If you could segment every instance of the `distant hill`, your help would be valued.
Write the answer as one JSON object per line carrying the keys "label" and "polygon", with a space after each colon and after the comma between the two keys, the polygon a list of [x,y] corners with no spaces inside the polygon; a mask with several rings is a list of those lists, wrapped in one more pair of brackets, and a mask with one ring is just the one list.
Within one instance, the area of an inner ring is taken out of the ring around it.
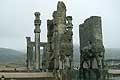
{"label": "distant hill", "polygon": [[0,48],[0,64],[6,64],[13,63],[20,64],[24,64],[25,62],[25,55],[26,57],[25,53],[15,50],[4,48]]}
{"label": "distant hill", "polygon": [[118,48],[106,48],[105,51],[105,59],[120,59],[120,49]]}
{"label": "distant hill", "polygon": [[[3,48],[0,48],[0,64],[25,64],[26,58],[26,54],[23,52],[22,52],[15,50]],[[116,48],[106,48],[105,53],[105,59],[120,59],[120,49]],[[74,64],[78,64],[80,59],[79,48],[78,46],[74,46]],[[42,49],[41,52],[42,54]]]}

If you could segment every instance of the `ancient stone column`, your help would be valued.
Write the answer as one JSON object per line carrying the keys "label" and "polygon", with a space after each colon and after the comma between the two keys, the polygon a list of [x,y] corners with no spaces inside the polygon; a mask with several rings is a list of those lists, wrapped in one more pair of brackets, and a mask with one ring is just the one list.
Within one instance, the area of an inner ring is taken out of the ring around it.
{"label": "ancient stone column", "polygon": [[47,54],[45,53],[47,53],[46,49],[47,51],[47,46],[46,43],[43,47],[43,51],[42,60],[42,67],[43,71],[46,71],[46,59],[47,61],[46,57],[47,59]]}
{"label": "ancient stone column", "polygon": [[31,38],[30,37],[26,37],[27,43],[27,60],[26,61],[27,65],[27,69],[31,68],[30,67],[30,44]]}
{"label": "ancient stone column", "polygon": [[49,71],[52,71],[54,68],[54,59],[53,46],[51,46],[55,43],[53,41],[53,37],[54,29],[53,20],[47,20],[47,37],[48,41],[47,46],[47,66]]}
{"label": "ancient stone column", "polygon": [[40,39],[40,24],[41,26],[40,13],[39,12],[35,12],[35,18],[34,23],[35,27],[34,31],[35,35],[35,70],[39,70],[40,68],[40,43],[39,45]]}
{"label": "ancient stone column", "polygon": [[70,65],[70,69],[72,67],[73,55],[73,38],[72,40],[73,33],[72,28],[73,30],[72,17],[73,16],[68,16],[66,17],[67,21],[67,31],[68,41],[69,39],[68,43],[69,49],[67,50],[69,50],[66,56],[69,58]]}
{"label": "ancient stone column", "polygon": [[56,28],[59,34],[63,34],[65,31],[66,24],[65,26],[66,22],[66,8],[65,4],[61,1],[59,1],[57,5],[57,10],[55,14],[55,18],[54,19],[56,24],[57,24]]}
{"label": "ancient stone column", "polygon": [[27,66],[28,70],[31,70],[33,67],[33,45],[31,43],[31,38],[30,37],[26,37],[27,43]]}
{"label": "ancient stone column", "polygon": [[53,37],[54,39],[54,47],[55,61],[55,67],[56,69],[60,69],[60,65],[63,65],[59,63],[62,61],[60,59],[62,54],[60,54],[61,42],[62,44],[61,39],[63,38],[60,38],[64,35],[66,24],[66,8],[65,4],[61,1],[59,1],[57,5],[57,11],[54,11],[53,16],[54,31]]}

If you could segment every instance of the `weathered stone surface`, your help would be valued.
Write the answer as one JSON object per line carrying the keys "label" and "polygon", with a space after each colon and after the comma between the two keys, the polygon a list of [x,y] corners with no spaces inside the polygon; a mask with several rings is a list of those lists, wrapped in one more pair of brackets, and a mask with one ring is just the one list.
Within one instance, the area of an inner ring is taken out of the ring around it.
{"label": "weathered stone surface", "polygon": [[[47,56],[46,58],[47,54],[46,55],[47,51],[47,43],[43,42],[40,42],[40,26],[41,22],[40,17],[40,13],[39,12],[35,12],[35,18],[34,23],[35,27],[34,31],[35,35],[35,40],[36,41],[32,42],[30,37],[26,37],[27,41],[27,66],[28,70],[32,71],[30,70],[35,71],[40,71],[42,67],[43,68],[45,72],[46,66],[46,60]],[[40,53],[40,47],[43,47],[43,55],[41,60],[40,57],[41,56]]]}
{"label": "weathered stone surface", "polygon": [[47,47],[47,66],[49,71],[52,71],[54,68],[54,60],[53,47],[53,35],[54,29],[53,20],[47,20],[47,38],[48,42]]}
{"label": "weathered stone surface", "polygon": [[[95,16],[93,16],[89,18],[84,21],[84,23],[79,26],[80,36],[80,53],[81,53],[80,57],[81,61],[80,59],[80,66],[82,70],[83,68],[84,72],[83,72],[84,74],[87,73],[86,71],[88,71],[89,75],[88,75],[86,76],[87,78],[91,77],[91,80],[93,78],[93,80],[98,80],[97,78],[99,77],[97,75],[100,74],[99,70],[102,69],[104,69],[104,52],[105,52],[103,44],[102,31],[101,21],[101,17]],[[97,77],[95,78],[92,77],[93,76],[89,76],[92,75],[96,75]],[[97,71],[95,74],[93,70],[96,70]],[[89,69],[88,70],[85,71],[85,69]]]}
{"label": "weathered stone surface", "polygon": [[39,12],[35,12],[35,18],[34,22],[35,28],[34,32],[35,34],[35,59],[34,66],[35,64],[35,69],[39,71],[40,67],[40,47],[39,43],[40,41],[40,23],[41,25],[40,17],[40,13]]}
{"label": "weathered stone surface", "polygon": [[35,14],[35,18],[34,22],[35,28],[34,33],[40,33],[40,24],[41,26],[40,14],[39,12],[35,12],[34,16]]}
{"label": "weathered stone surface", "polygon": [[34,69],[33,68],[33,62],[34,64],[33,59],[33,47],[31,43],[31,38],[30,37],[26,37],[27,43],[27,66],[28,70]]}
{"label": "weathered stone surface", "polygon": [[[35,40],[33,43],[30,39],[30,37],[27,37],[27,65],[28,69],[30,69],[33,64],[34,69],[32,70],[40,71],[41,67],[45,72],[48,68],[48,71],[53,72],[56,80],[69,80],[73,79],[71,78],[73,55],[73,38],[72,40],[73,33],[72,28],[73,30],[72,17],[73,16],[66,16],[66,8],[65,4],[61,1],[59,1],[57,5],[57,10],[53,12],[53,19],[51,20],[47,20],[47,37],[48,43],[40,42],[40,28],[41,22],[40,17],[40,13],[38,12],[35,13],[35,18],[34,23],[35,27],[34,31],[35,35]],[[80,74],[81,80],[84,78],[84,80],[103,80],[103,78],[102,74],[104,71],[104,52],[105,52],[103,44],[102,36],[101,17],[96,16],[92,16],[84,21],[84,23],[80,25],[79,32],[80,30],[80,54],[81,52],[80,59],[80,65],[81,69],[80,70]],[[43,52],[42,61],[40,61],[40,47],[43,47]],[[33,49],[35,46],[35,54],[33,50]]]}
{"label": "weathered stone surface", "polygon": [[[72,38],[73,34],[72,30],[73,26],[72,22],[72,18],[71,16],[67,16],[66,18],[66,8],[65,4],[61,1],[59,1],[57,5],[57,10],[53,12],[53,19],[51,20],[47,20],[47,31],[48,29],[47,36],[48,42],[47,47],[48,45],[47,50],[47,60],[48,70],[50,71],[54,71],[55,73],[56,79],[66,80],[70,80],[70,74],[71,74],[70,70],[72,65],[73,55],[73,40]],[[66,76],[64,75],[69,74]]]}
{"label": "weathered stone surface", "polygon": [[69,63],[70,66],[69,67],[70,69],[73,55],[73,45],[72,34],[73,36],[72,28],[73,24],[72,26],[72,17],[70,16],[66,17],[66,7],[64,3],[60,1],[59,1],[57,5],[57,10],[53,12],[53,18],[52,20],[48,20],[47,22],[48,36],[47,34],[48,40],[48,52],[49,56],[48,58],[50,59],[47,59],[51,61],[49,62],[53,64],[54,63],[53,69],[63,69],[65,68],[65,64],[68,63]]}

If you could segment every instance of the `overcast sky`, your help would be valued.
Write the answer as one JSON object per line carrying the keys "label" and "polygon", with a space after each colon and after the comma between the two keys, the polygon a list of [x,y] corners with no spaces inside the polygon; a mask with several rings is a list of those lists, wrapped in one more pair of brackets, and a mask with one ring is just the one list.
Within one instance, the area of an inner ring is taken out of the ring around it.
{"label": "overcast sky", "polygon": [[[31,36],[33,41],[34,39],[34,16],[34,12],[38,11],[41,13],[41,17],[42,23],[40,27],[41,27],[41,41],[47,41],[47,25],[46,20],[48,19],[52,19],[52,14],[54,10],[56,10],[58,0],[0,0],[0,47],[7,48],[9,48],[19,50],[24,50],[26,47],[26,36]],[[120,0],[66,0],[65,2],[67,10],[67,15],[69,15],[73,17],[73,24],[74,40],[74,44],[79,44],[79,24],[83,23],[85,19],[89,18],[91,16],[101,16],[102,18],[103,37],[103,39],[105,47],[110,48],[120,48],[120,6]]]}

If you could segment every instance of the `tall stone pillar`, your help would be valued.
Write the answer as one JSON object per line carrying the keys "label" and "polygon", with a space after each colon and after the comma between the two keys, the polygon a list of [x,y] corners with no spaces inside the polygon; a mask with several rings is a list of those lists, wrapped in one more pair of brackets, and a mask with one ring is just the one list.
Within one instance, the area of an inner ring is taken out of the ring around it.
{"label": "tall stone pillar", "polygon": [[66,8],[65,4],[61,1],[59,1],[57,5],[57,11],[54,11],[53,16],[54,31],[53,35],[54,41],[54,47],[55,61],[55,68],[58,69],[62,69],[62,66],[59,65],[63,65],[61,64],[62,60],[60,60],[62,54],[60,50],[61,46],[61,42],[62,44],[61,40],[63,35],[64,35],[66,24]]}
{"label": "tall stone pillar", "polygon": [[34,67],[35,65],[35,70],[37,70],[37,72],[40,68],[40,43],[39,45],[40,39],[40,24],[41,26],[40,13],[39,12],[35,12],[35,18],[34,23],[35,27],[34,31],[35,35],[35,63]]}
{"label": "tall stone pillar", "polygon": [[27,69],[29,70],[31,65],[30,54],[31,54],[30,47],[31,49],[30,41],[31,43],[31,38],[30,37],[26,37],[27,43],[27,62],[26,60],[27,64]]}
{"label": "tall stone pillar", "polygon": [[67,31],[68,41],[69,39],[68,44],[69,48],[67,49],[70,50],[65,52],[69,52],[65,55],[68,57],[69,57],[70,66],[70,70],[72,68],[73,54],[73,38],[72,40],[73,33],[72,28],[73,30],[72,17],[73,16],[68,16],[66,17],[67,21]]}
{"label": "tall stone pillar", "polygon": [[47,46],[47,66],[49,71],[53,71],[54,67],[54,59],[53,46],[51,46],[55,43],[53,41],[53,37],[54,29],[53,20],[47,20],[47,37],[48,41]]}
{"label": "tall stone pillar", "polygon": [[46,60],[47,56],[46,51],[47,53],[46,49],[47,51],[47,45],[45,45],[44,44],[43,49],[42,62],[42,67],[43,71],[46,71],[46,67],[47,69],[46,64]]}
{"label": "tall stone pillar", "polygon": [[105,80],[104,77],[105,79],[104,74],[105,76],[104,72],[105,74],[104,70],[105,72],[104,67],[104,55],[105,51],[103,43],[102,30],[102,24],[101,17],[97,16],[93,16],[89,18],[84,21],[84,23],[79,26],[80,36],[80,55],[81,53],[80,58],[80,69],[81,67],[80,72],[81,70],[80,74],[80,78],[86,80]]}

